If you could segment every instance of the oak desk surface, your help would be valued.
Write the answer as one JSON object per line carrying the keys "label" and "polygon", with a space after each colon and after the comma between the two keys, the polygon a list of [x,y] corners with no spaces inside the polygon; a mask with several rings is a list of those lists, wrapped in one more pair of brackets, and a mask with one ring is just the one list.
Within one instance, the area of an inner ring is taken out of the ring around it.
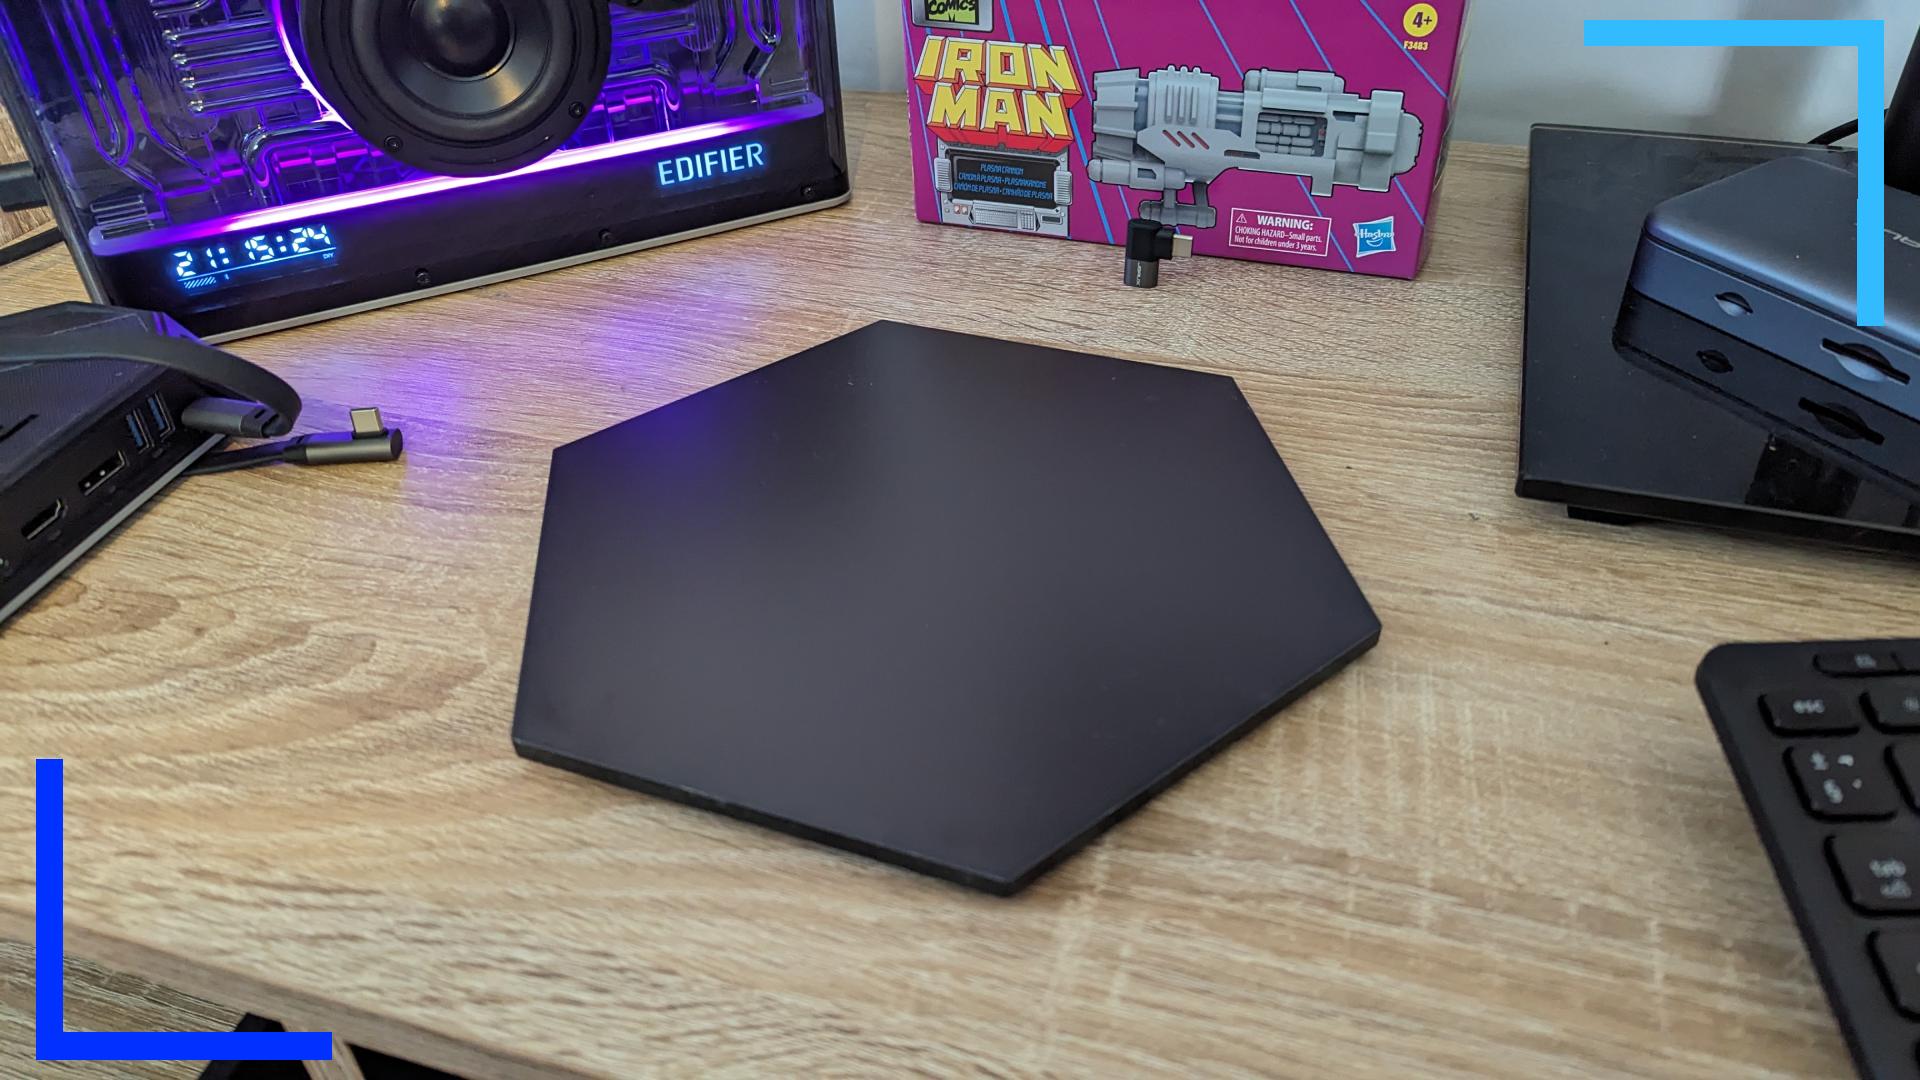
{"label": "oak desk surface", "polygon": [[[66,757],[70,950],[184,989],[479,1077],[815,1074],[1589,1076],[1839,1075],[1843,1047],[1690,681],[1700,655],[1720,640],[1920,633],[1920,578],[1911,562],[1676,528],[1592,526],[1515,496],[1525,159],[1517,150],[1456,146],[1429,268],[1416,284],[1207,259],[1173,266],[1156,292],[1124,288],[1116,250],[918,224],[912,219],[903,108],[895,97],[856,97],[849,120],[857,198],[846,208],[240,343],[308,395],[307,425],[339,425],[345,405],[378,403],[408,431],[408,455],[396,465],[244,472],[185,483],[0,635],[0,936],[30,933],[32,758]],[[989,897],[517,759],[508,731],[551,448],[881,317],[1224,371],[1237,378],[1386,624],[1379,648],[1013,900]],[[80,295],[75,273],[52,251],[0,271],[0,301],[9,310]]]}

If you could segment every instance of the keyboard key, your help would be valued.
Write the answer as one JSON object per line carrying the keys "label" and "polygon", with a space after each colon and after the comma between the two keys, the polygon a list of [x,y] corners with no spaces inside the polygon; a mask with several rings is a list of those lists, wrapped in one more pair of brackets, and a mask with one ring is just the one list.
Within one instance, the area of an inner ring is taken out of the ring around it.
{"label": "keyboard key", "polygon": [[1776,730],[1785,733],[1842,733],[1856,731],[1860,725],[1859,709],[1850,695],[1822,690],[1809,690],[1797,692],[1777,692],[1762,696],[1761,703],[1769,724]]}
{"label": "keyboard key", "polygon": [[1832,819],[1872,819],[1892,816],[1899,809],[1899,796],[1881,758],[1870,750],[1842,743],[1805,745],[1793,748],[1788,755],[1789,764],[1800,789],[1804,805],[1817,817]]}
{"label": "keyboard key", "polygon": [[1920,730],[1920,682],[1902,680],[1873,686],[1866,694],[1866,701],[1871,718],[1881,728],[1893,731]]}
{"label": "keyboard key", "polygon": [[1839,676],[1867,676],[1897,674],[1902,670],[1901,663],[1894,653],[1881,650],[1862,650],[1858,651],[1831,651],[1816,654],[1814,662],[1815,669],[1824,674]]}
{"label": "keyboard key", "polygon": [[1910,804],[1920,809],[1920,742],[1904,741],[1893,744],[1888,753],[1897,778],[1906,792]]}
{"label": "keyboard key", "polygon": [[1872,950],[1892,1000],[1901,1011],[1920,1018],[1920,931],[1879,931],[1872,936]]}
{"label": "keyboard key", "polygon": [[1916,892],[1916,880],[1920,880],[1920,834],[1879,828],[1854,831],[1830,838],[1828,843],[1831,859],[1850,900],[1857,908],[1870,913],[1920,913],[1920,892]]}
{"label": "keyboard key", "polygon": [[1920,1080],[1920,638],[1897,641],[1832,641],[1721,646],[1699,664],[1696,682],[1776,875],[1782,882],[1860,1076]]}

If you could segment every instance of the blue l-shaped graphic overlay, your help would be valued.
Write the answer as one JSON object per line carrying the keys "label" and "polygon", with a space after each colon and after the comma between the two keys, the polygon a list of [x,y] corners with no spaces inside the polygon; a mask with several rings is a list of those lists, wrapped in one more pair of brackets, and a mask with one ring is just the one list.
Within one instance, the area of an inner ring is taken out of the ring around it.
{"label": "blue l-shaped graphic overlay", "polygon": [[51,1061],[332,1060],[333,1041],[331,1032],[222,1032],[208,1033],[67,1031],[64,1024],[64,801],[63,758],[36,760],[35,875],[35,1034],[37,1059]]}
{"label": "blue l-shaped graphic overlay", "polygon": [[1858,69],[1859,124],[1856,304],[1858,326],[1873,327],[1885,325],[1885,124],[1880,120],[1885,110],[1885,25],[1880,20],[1587,20],[1584,41],[1587,46],[1711,47],[1845,47],[1855,49]]}

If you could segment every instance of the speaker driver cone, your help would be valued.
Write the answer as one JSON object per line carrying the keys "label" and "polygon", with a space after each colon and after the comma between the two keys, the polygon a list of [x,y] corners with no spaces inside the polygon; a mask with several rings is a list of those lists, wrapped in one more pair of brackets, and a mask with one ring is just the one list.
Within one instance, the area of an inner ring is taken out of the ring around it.
{"label": "speaker driver cone", "polygon": [[281,0],[298,6],[297,34],[290,34],[312,83],[343,120],[370,143],[400,161],[426,171],[459,176],[488,175],[524,167],[555,150],[573,134],[598,96],[608,67],[610,30],[607,0]]}

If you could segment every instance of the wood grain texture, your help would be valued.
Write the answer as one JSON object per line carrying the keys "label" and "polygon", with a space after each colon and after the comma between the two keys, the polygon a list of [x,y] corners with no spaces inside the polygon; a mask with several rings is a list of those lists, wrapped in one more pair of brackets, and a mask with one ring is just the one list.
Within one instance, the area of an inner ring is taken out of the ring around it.
{"label": "wood grain texture", "polygon": [[304,1063],[312,1080],[367,1080],[358,1064],[351,1047],[336,1034],[333,1040],[333,1057],[325,1061],[315,1060]]}
{"label": "wood grain texture", "polygon": [[[0,211],[0,247],[19,238],[52,226],[51,212],[43,207],[29,210],[13,212]],[[10,163],[25,160],[27,154],[4,109],[0,109],[0,163]]]}
{"label": "wood grain texture", "polygon": [[[1920,633],[1920,578],[1901,560],[1666,527],[1596,527],[1515,497],[1525,160],[1516,150],[1455,146],[1429,269],[1416,284],[1206,259],[1170,268],[1156,292],[1124,288],[1115,250],[914,223],[901,100],[856,96],[850,120],[857,200],[848,208],[242,343],[309,395],[308,425],[340,425],[345,405],[377,402],[408,431],[408,457],[392,466],[249,472],[193,481],[159,504],[0,635],[0,934],[26,932],[33,757],[68,758],[70,946],[76,953],[270,1015],[302,1015],[363,1044],[478,1077],[807,1075],[1627,1077],[1834,1076],[1847,1064],[1812,972],[1690,683],[1693,665],[1720,640]],[[1386,624],[1380,647],[1014,900],[997,900],[516,759],[507,738],[550,449],[879,317],[1224,371],[1237,378]],[[52,253],[0,272],[0,299],[13,308],[78,295],[74,273]]]}
{"label": "wood grain texture", "polygon": [[[68,1027],[77,1030],[108,1031],[215,1031],[228,1029],[240,1019],[239,1011],[220,1008],[141,978],[114,972],[69,956],[65,983]],[[0,1080],[195,1080],[206,1062],[42,1062],[34,1059],[34,980],[31,948],[20,941],[0,941]]]}

